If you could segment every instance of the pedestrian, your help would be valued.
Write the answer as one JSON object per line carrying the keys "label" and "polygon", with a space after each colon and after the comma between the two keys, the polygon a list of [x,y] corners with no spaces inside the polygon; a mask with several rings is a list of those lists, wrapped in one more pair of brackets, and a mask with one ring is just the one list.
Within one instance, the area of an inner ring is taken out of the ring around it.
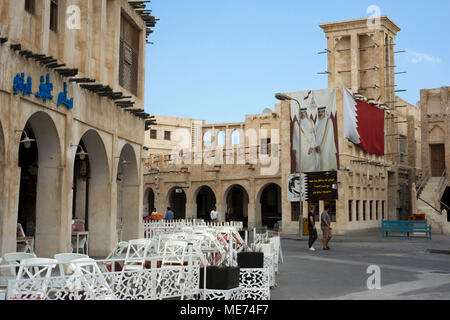
{"label": "pedestrian", "polygon": [[315,224],[315,207],[316,206],[312,205],[309,207],[308,220],[309,242],[309,250],[311,251],[315,251],[315,249],[313,246],[314,242],[316,241],[318,237],[317,230]]}
{"label": "pedestrian", "polygon": [[212,222],[218,222],[218,212],[215,210],[217,210],[215,205],[213,209],[210,213],[210,217]]}
{"label": "pedestrian", "polygon": [[329,241],[331,240],[332,236],[331,219],[329,213],[329,205],[326,205],[325,208],[324,212],[322,212],[321,217],[321,227],[323,234],[323,250],[330,250],[330,248],[328,245]]}
{"label": "pedestrian", "polygon": [[165,214],[165,218],[168,222],[169,221],[174,219],[174,212],[170,209],[172,208],[168,207],[166,212]]}

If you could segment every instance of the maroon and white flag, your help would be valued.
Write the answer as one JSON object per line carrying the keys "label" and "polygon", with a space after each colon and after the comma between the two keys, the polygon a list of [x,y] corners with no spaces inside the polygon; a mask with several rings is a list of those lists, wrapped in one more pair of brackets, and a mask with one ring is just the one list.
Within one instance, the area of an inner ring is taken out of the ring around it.
{"label": "maroon and white flag", "polygon": [[348,89],[344,88],[344,110],[343,114],[344,122],[344,139],[347,139],[359,146],[368,153],[379,155],[384,155],[384,121],[385,115],[383,110],[367,103],[367,102],[360,100],[355,100]]}

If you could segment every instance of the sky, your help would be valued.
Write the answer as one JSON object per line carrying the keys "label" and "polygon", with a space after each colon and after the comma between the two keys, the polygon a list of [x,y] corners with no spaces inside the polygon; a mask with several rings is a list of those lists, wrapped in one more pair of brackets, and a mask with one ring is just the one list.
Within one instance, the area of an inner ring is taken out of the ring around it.
{"label": "sky", "polygon": [[397,95],[415,105],[420,99],[420,90],[450,86],[450,0],[430,0],[426,1],[406,0],[387,1],[383,0],[306,1],[298,0],[154,0],[147,6],[159,20],[148,40],[155,43],[146,47],[146,74],[145,111],[153,115],[164,115],[205,120],[209,123],[242,122],[247,114],[259,114],[266,108],[274,109],[274,104],[278,102],[274,97],[275,93],[328,88],[327,76],[316,74],[327,70],[327,54],[317,54],[327,47],[326,37],[318,24],[370,17],[375,12],[367,10],[372,5],[378,6],[382,15],[389,16],[402,30],[397,34],[395,51],[404,50],[408,52],[396,54],[397,72],[407,71],[396,78],[397,89],[408,90]]}

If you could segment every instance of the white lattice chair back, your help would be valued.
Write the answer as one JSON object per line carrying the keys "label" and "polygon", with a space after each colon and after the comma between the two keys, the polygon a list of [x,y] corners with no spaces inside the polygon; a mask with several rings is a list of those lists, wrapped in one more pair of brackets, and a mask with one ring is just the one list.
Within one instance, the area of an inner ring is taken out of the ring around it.
{"label": "white lattice chair back", "polygon": [[151,239],[137,239],[135,240],[130,240],[128,243],[128,247],[123,270],[143,270],[145,267],[145,262],[149,248],[151,244]]}
{"label": "white lattice chair back", "polygon": [[174,240],[177,238],[176,234],[169,233],[167,234],[160,234],[158,237],[158,253],[162,253],[164,249],[165,243],[170,240]]}
{"label": "white lattice chair back", "polygon": [[17,276],[16,280],[25,279],[31,279],[46,278],[50,278],[52,270],[56,267],[57,260],[53,259],[41,258],[31,258],[29,259],[25,259],[20,262],[19,270]]}
{"label": "white lattice chair back", "polygon": [[162,266],[169,265],[184,265],[187,260],[186,258],[187,248],[188,243],[185,241],[168,240],[165,244],[163,253]]}
{"label": "white lattice chair back", "polygon": [[68,284],[69,288],[73,290],[84,290],[93,296],[92,299],[100,300],[103,299],[110,299],[113,297],[113,293],[104,276],[99,267],[94,259],[88,258],[83,258],[74,260],[70,263],[70,267],[73,271],[73,274],[69,277]]}
{"label": "white lattice chair back", "polygon": [[122,241],[117,244],[117,245],[110,253],[105,260],[116,259],[123,259],[126,257],[126,253],[128,248],[128,242],[124,241]]}

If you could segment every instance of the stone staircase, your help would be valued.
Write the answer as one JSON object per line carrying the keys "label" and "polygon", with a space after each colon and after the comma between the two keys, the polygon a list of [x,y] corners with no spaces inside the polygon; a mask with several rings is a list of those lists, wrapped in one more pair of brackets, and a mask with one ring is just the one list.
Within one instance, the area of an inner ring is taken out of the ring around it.
{"label": "stone staircase", "polygon": [[[440,211],[441,206],[439,200],[442,196],[442,194],[438,194],[438,190],[441,178],[439,177],[434,177],[429,179],[429,180],[419,197],[417,201],[417,213],[424,213],[429,223],[432,227],[432,232],[439,234],[449,234],[449,228],[447,220],[447,217],[437,212],[434,208],[439,209]],[[430,207],[432,206],[435,208]]]}

